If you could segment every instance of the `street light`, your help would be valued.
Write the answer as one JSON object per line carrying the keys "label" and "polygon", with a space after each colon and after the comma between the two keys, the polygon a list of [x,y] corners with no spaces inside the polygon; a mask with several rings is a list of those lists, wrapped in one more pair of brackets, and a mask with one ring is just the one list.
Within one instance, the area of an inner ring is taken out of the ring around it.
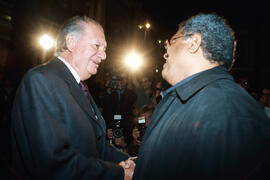
{"label": "street light", "polygon": [[141,30],[144,29],[145,30],[149,30],[151,28],[151,24],[148,22],[147,21],[144,25],[140,24],[139,26],[138,24],[138,28]]}
{"label": "street light", "polygon": [[140,29],[143,29],[143,25],[138,25],[139,30]]}
{"label": "street light", "polygon": [[146,29],[149,29],[151,26],[151,24],[147,22],[145,25]]}
{"label": "street light", "polygon": [[145,23],[144,37],[145,41],[147,38],[147,32],[150,30],[151,24],[148,22]]}

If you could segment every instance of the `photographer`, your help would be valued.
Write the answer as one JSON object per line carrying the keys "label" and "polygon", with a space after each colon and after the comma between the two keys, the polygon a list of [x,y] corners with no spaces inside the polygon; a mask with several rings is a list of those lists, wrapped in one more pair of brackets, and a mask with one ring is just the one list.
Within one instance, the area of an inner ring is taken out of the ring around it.
{"label": "photographer", "polygon": [[131,90],[127,88],[127,83],[126,79],[124,75],[120,76],[112,76],[110,80],[107,84],[107,90],[106,94],[104,98],[103,109],[103,116],[105,119],[107,126],[107,136],[109,141],[115,146],[119,149],[124,151],[124,149],[131,140],[131,131],[132,129],[131,124],[133,116],[133,109],[136,99],[136,94]]}
{"label": "photographer", "polygon": [[145,132],[148,125],[152,116],[153,110],[154,112],[154,107],[149,105],[144,105],[141,109],[138,118],[134,118],[136,119],[136,121],[133,126],[132,133],[132,140],[130,144],[128,146],[127,153],[128,153],[133,156],[137,156],[138,151]]}

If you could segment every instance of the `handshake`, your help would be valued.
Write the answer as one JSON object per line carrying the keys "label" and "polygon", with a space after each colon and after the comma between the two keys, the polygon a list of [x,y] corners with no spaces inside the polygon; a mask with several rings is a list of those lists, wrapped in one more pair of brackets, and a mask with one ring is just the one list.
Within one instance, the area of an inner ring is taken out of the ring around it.
{"label": "handshake", "polygon": [[131,180],[133,175],[134,171],[136,165],[134,161],[137,157],[132,157],[128,158],[126,161],[122,161],[118,164],[122,167],[123,167],[125,175],[124,176],[124,180]]}

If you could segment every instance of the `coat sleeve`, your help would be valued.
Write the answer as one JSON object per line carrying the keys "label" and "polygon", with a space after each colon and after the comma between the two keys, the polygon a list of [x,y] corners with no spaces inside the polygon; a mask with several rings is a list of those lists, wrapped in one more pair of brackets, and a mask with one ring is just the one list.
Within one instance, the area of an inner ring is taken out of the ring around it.
{"label": "coat sleeve", "polygon": [[128,159],[131,156],[118,150],[109,144],[107,144],[105,151],[105,160],[113,162],[118,163],[121,161],[124,161]]}
{"label": "coat sleeve", "polygon": [[[33,72],[26,75],[19,88],[14,103],[12,115],[12,134],[14,141],[12,142],[20,158],[25,170],[34,179],[123,179],[124,175],[124,170],[117,164],[99,159],[95,156],[86,157],[75,148],[71,146],[67,125],[65,121],[66,115],[62,111],[65,104],[70,102],[61,103],[61,102],[57,100],[62,99],[66,92],[63,87],[57,86],[57,80],[48,78],[39,72]],[[59,93],[59,88],[62,88],[63,92]]]}

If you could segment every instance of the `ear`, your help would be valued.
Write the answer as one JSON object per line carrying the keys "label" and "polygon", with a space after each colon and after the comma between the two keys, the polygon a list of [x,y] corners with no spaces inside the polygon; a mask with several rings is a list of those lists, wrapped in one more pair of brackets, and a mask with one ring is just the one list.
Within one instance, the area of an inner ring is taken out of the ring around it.
{"label": "ear", "polygon": [[190,42],[188,50],[192,53],[196,53],[199,49],[201,45],[201,41],[202,39],[200,34],[198,33],[196,33],[190,38],[189,39]]}
{"label": "ear", "polygon": [[66,37],[66,46],[68,51],[72,52],[75,47],[76,43],[76,40],[72,34],[67,34]]}

